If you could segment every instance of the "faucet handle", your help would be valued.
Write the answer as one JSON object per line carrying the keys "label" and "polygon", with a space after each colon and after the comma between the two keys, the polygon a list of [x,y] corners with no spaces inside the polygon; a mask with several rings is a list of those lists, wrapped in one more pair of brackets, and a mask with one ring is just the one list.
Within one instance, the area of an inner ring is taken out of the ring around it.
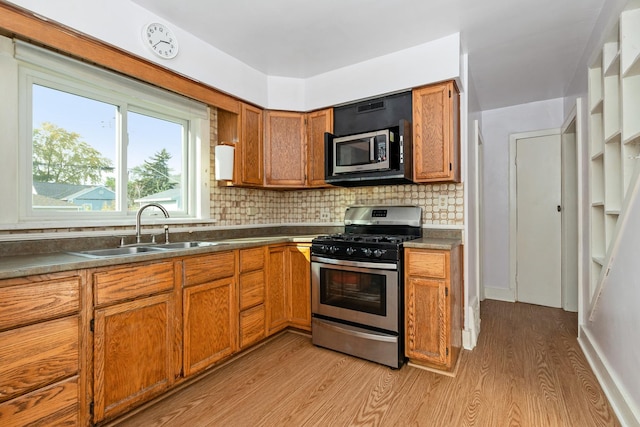
{"label": "faucet handle", "polygon": [[165,224],[164,226],[165,244],[166,244],[170,243],[169,238],[169,226]]}

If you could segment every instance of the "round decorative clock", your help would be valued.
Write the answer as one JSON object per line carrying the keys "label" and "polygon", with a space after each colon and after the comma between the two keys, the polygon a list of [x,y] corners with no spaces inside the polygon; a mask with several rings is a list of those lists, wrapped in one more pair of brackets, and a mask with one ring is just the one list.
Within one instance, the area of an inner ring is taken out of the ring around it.
{"label": "round decorative clock", "polygon": [[161,58],[166,59],[173,59],[178,53],[179,47],[177,39],[171,30],[164,24],[154,22],[148,24],[144,27],[142,36],[145,44],[152,52]]}

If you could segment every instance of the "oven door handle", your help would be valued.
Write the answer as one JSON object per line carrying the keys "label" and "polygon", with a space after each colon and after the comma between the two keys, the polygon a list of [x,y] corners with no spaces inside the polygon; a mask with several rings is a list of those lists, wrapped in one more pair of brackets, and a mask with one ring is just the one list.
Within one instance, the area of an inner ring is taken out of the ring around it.
{"label": "oven door handle", "polygon": [[316,256],[312,256],[310,261],[326,264],[342,266],[366,268],[370,269],[387,270],[397,270],[398,268],[397,264],[393,263],[378,263],[357,261],[341,260],[334,259]]}
{"label": "oven door handle", "polygon": [[381,334],[377,334],[373,332],[363,332],[336,326],[328,322],[324,321],[320,323],[322,327],[333,330],[341,334],[354,336],[355,337],[384,342],[395,342],[399,339],[394,336],[385,335]]}

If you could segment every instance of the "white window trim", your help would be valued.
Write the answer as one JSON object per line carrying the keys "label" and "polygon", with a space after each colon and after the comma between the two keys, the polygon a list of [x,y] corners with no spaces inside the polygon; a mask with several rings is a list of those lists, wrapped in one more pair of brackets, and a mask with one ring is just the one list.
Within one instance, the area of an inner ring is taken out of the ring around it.
{"label": "white window trim", "polygon": [[[0,159],[0,166],[10,166],[0,168],[0,179],[6,183],[18,183],[10,188],[4,185],[0,192],[10,202],[7,210],[0,214],[0,228],[16,229],[23,228],[39,228],[123,225],[132,223],[132,214],[110,213],[105,215],[94,213],[84,215],[80,212],[70,220],[68,214],[60,217],[30,213],[30,202],[23,196],[31,194],[31,119],[31,98],[25,92],[26,88],[31,91],[28,79],[40,79],[73,88],[75,93],[97,95],[97,99],[104,101],[114,99],[113,104],[123,105],[123,101],[135,106],[132,110],[137,111],[152,110],[157,117],[159,113],[190,122],[187,135],[195,141],[187,151],[187,158],[182,160],[193,165],[185,177],[190,189],[186,216],[172,215],[169,223],[209,222],[210,210],[209,167],[210,150],[209,145],[209,111],[206,105],[184,97],[60,55],[29,44],[0,37],[0,75],[7,76],[11,86],[0,124],[6,120],[9,135],[17,133],[17,138],[0,137],[0,146],[9,158]],[[13,43],[15,43],[15,55],[13,55]],[[5,116],[9,110],[15,112]]]}

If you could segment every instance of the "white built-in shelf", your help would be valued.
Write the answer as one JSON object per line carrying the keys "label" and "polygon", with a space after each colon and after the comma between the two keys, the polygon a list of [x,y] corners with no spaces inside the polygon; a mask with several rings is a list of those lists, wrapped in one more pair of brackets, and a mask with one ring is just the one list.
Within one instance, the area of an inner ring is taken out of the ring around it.
{"label": "white built-in shelf", "polygon": [[602,68],[600,64],[599,66],[595,66],[589,69],[588,81],[589,85],[589,109],[593,114],[598,108],[601,113],[603,96],[602,91]]}
{"label": "white built-in shelf", "polygon": [[636,74],[621,78],[622,102],[621,101],[622,114],[622,136],[625,141],[635,139],[640,133],[640,74]]}
{"label": "white built-in shelf", "polygon": [[619,75],[620,65],[620,52],[618,40],[616,40],[605,43],[603,47],[602,58],[603,64],[602,69],[604,70],[603,73],[604,77],[615,75]]}
{"label": "white built-in shelf", "polygon": [[634,171],[640,159],[640,0],[631,0],[618,21],[605,40],[599,55],[595,59],[588,71],[589,104],[590,204],[590,248],[591,262],[589,283],[592,297],[602,284],[604,269],[608,266],[611,247],[616,238],[621,213],[625,211],[626,202]]}
{"label": "white built-in shelf", "polygon": [[639,61],[640,55],[640,7],[635,9],[625,10],[620,17],[620,42],[621,48],[620,61],[621,65],[622,75],[626,76],[630,74],[640,74],[640,68]]}

